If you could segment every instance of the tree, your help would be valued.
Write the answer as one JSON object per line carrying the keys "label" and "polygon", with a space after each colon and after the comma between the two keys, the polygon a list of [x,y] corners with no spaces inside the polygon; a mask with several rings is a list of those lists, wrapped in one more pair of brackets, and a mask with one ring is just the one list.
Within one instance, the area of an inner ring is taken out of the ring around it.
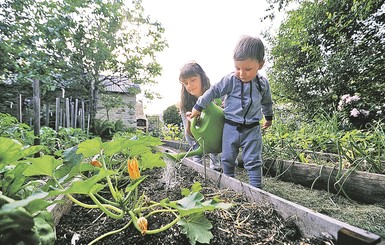
{"label": "tree", "polygon": [[[370,112],[366,116],[362,114],[361,123],[363,124],[371,120],[384,118],[385,88],[383,79],[385,72],[381,65],[385,63],[385,48],[384,41],[385,35],[382,31],[385,27],[385,4],[379,0],[364,1],[342,0],[326,0],[324,1],[301,1],[297,8],[287,13],[287,19],[282,23],[276,36],[268,36],[267,39],[272,43],[271,53],[273,65],[269,75],[274,93],[279,97],[287,99],[303,107],[307,115],[311,116],[321,108],[330,113],[335,112],[343,94],[358,95],[361,99],[361,110]],[[273,0],[272,2],[278,2],[284,6],[292,1]]]}
{"label": "tree", "polygon": [[[0,47],[1,56],[0,75],[0,83],[12,83],[13,86],[25,84],[30,85],[33,78],[41,81],[43,98],[53,94],[59,88],[65,88],[67,92],[74,96],[88,100],[91,106],[91,117],[95,116],[99,94],[107,83],[113,83],[117,86],[122,87],[122,92],[134,92],[127,91],[124,82],[128,82],[139,85],[154,84],[156,76],[160,75],[161,67],[156,61],[155,54],[162,51],[168,45],[162,36],[164,29],[160,23],[151,21],[149,17],[143,15],[143,8],[140,0],[129,1],[98,1],[90,0],[80,1],[70,0],[60,1],[6,0],[1,3],[1,10]],[[153,91],[142,91],[150,100],[158,95]]]}
{"label": "tree", "polygon": [[176,105],[173,105],[169,107],[163,112],[163,120],[165,125],[170,124],[178,126],[180,126],[182,122],[181,115],[180,117],[179,111]]}
{"label": "tree", "polygon": [[101,95],[100,100],[106,111],[107,120],[110,120],[109,115],[110,110],[114,108],[117,108],[124,105],[124,104],[123,100],[121,96],[117,96],[112,94],[102,94],[102,97]]}

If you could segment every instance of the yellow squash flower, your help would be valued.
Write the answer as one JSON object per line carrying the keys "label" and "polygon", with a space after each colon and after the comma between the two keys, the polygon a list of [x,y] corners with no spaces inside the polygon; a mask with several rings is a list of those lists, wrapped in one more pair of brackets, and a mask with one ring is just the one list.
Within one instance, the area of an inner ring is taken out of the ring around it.
{"label": "yellow squash flower", "polygon": [[141,217],[137,220],[137,224],[141,231],[141,234],[144,235],[146,234],[148,225],[147,219],[145,217]]}
{"label": "yellow squash flower", "polygon": [[92,165],[99,168],[102,167],[102,163],[100,161],[96,160],[92,160],[91,162],[91,166]]}
{"label": "yellow squash flower", "polygon": [[130,159],[128,160],[127,161],[128,172],[131,179],[134,180],[138,179],[140,178],[140,174],[138,162],[136,158],[135,158],[131,160]]}

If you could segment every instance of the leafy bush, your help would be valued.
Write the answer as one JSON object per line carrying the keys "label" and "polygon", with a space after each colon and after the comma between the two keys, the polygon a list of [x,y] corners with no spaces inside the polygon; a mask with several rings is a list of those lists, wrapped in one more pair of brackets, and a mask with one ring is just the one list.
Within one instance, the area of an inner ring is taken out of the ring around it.
{"label": "leafy bush", "polygon": [[179,127],[179,126],[172,124],[167,124],[166,127],[164,127],[161,133],[161,138],[167,140],[180,140],[184,138],[183,135],[183,133]]}
{"label": "leafy bush", "polygon": [[107,140],[111,139],[114,134],[118,132],[123,131],[130,130],[130,132],[135,132],[135,129],[126,129],[125,125],[124,125],[122,120],[113,121],[96,119],[95,121],[94,119],[92,130],[91,128],[92,133],[96,136],[100,136],[102,138]]}
{"label": "leafy bush", "polygon": [[169,107],[163,112],[163,120],[165,125],[170,124],[177,125],[181,125],[182,121],[181,117],[179,113],[179,109],[174,105],[173,105]]}
{"label": "leafy bush", "polygon": [[40,145],[46,146],[45,150],[51,154],[58,153],[57,151],[62,151],[69,148],[74,146],[89,138],[87,135],[82,129],[76,128],[65,128],[61,127],[58,132],[51,128],[43,126],[40,131],[40,140],[41,138]]}
{"label": "leafy bush", "polygon": [[31,145],[33,144],[34,136],[33,130],[30,127],[30,126],[24,123],[19,123],[17,119],[9,114],[6,114],[0,113],[0,136],[3,137],[11,138],[19,141],[23,143],[24,144]]}

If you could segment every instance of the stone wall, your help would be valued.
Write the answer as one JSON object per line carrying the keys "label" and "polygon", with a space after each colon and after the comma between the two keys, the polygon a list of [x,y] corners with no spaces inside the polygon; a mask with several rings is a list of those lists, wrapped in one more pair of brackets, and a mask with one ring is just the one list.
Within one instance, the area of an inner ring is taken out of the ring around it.
{"label": "stone wall", "polygon": [[[116,93],[115,92],[116,96],[121,96],[123,100],[124,105],[123,107],[115,108],[111,109],[108,114],[109,114],[109,120],[111,121],[115,121],[122,120],[123,124],[129,128],[136,128],[137,115],[136,114],[136,96],[134,95],[129,95],[122,93]],[[96,118],[96,119],[105,120],[107,120],[107,113],[105,109],[101,104],[100,102],[97,109]]]}

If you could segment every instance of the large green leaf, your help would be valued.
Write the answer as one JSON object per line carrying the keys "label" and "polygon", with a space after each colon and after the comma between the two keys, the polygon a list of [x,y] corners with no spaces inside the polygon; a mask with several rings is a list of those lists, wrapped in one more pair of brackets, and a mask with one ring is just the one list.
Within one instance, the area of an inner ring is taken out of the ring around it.
{"label": "large green leaf", "polygon": [[31,195],[24,199],[15,201],[10,203],[8,203],[2,206],[0,210],[0,215],[1,215],[19,207],[24,207],[31,203],[33,201],[39,199],[45,198],[48,194],[47,192],[38,192]]}
{"label": "large green leaf", "polygon": [[95,138],[88,140],[85,141],[79,144],[78,149],[76,153],[79,154],[83,154],[83,155],[85,158],[94,156],[101,153],[102,147],[102,142],[100,137],[95,137]]}
{"label": "large green leaf", "polygon": [[56,239],[56,234],[54,225],[54,221],[52,216],[49,212],[45,211],[46,212],[40,212],[33,218],[34,224],[34,228],[36,240],[38,240],[40,245],[41,244],[54,244]]}
{"label": "large green leaf", "polygon": [[166,163],[165,162],[162,158],[162,153],[153,153],[149,152],[141,156],[140,165],[142,169],[143,170],[148,169],[146,168],[152,169],[155,167],[166,167]]}
{"label": "large green leaf", "polygon": [[99,181],[103,179],[107,176],[115,174],[115,171],[111,170],[105,170],[102,168],[97,175],[95,175],[85,180],[79,180],[74,182],[68,189],[64,190],[51,191],[49,195],[50,196],[55,196],[61,194],[88,194],[92,191],[94,193],[98,192],[104,188],[105,184],[98,184]]}
{"label": "large green leaf", "polygon": [[122,148],[126,148],[127,147],[125,141],[128,141],[125,139],[120,138],[120,139],[115,140],[107,142],[106,141],[103,145],[104,151],[105,156],[111,156],[121,151]]}
{"label": "large green leaf", "polygon": [[11,139],[2,137],[0,137],[0,169],[2,169],[4,165],[13,163],[14,161],[18,160],[23,156],[22,151],[22,149],[23,145],[19,142],[16,140]]}
{"label": "large green leaf", "polygon": [[24,157],[27,156],[31,156],[45,149],[46,148],[45,146],[37,145],[35,146],[24,147],[22,153]]}
{"label": "large green leaf", "polygon": [[20,163],[16,165],[14,169],[5,172],[4,177],[1,182],[0,186],[2,186],[3,194],[15,199],[15,198],[19,191],[21,191],[23,187],[25,181],[25,177],[23,173],[24,171],[28,166],[28,164],[23,162],[20,162]]}
{"label": "large green leaf", "polygon": [[181,226],[181,232],[187,236],[190,242],[190,244],[194,245],[197,243],[196,242],[209,244],[211,239],[213,238],[213,236],[210,230],[212,228],[212,224],[210,222],[203,214],[204,213],[199,213],[197,214],[191,215],[186,219],[181,219],[177,224]]}
{"label": "large green leaf", "polygon": [[52,177],[54,172],[58,166],[62,164],[62,160],[60,159],[55,159],[53,156],[45,155],[39,158],[35,158],[29,159],[31,163],[31,164],[23,173],[24,175],[29,176],[35,176],[46,175]]}

